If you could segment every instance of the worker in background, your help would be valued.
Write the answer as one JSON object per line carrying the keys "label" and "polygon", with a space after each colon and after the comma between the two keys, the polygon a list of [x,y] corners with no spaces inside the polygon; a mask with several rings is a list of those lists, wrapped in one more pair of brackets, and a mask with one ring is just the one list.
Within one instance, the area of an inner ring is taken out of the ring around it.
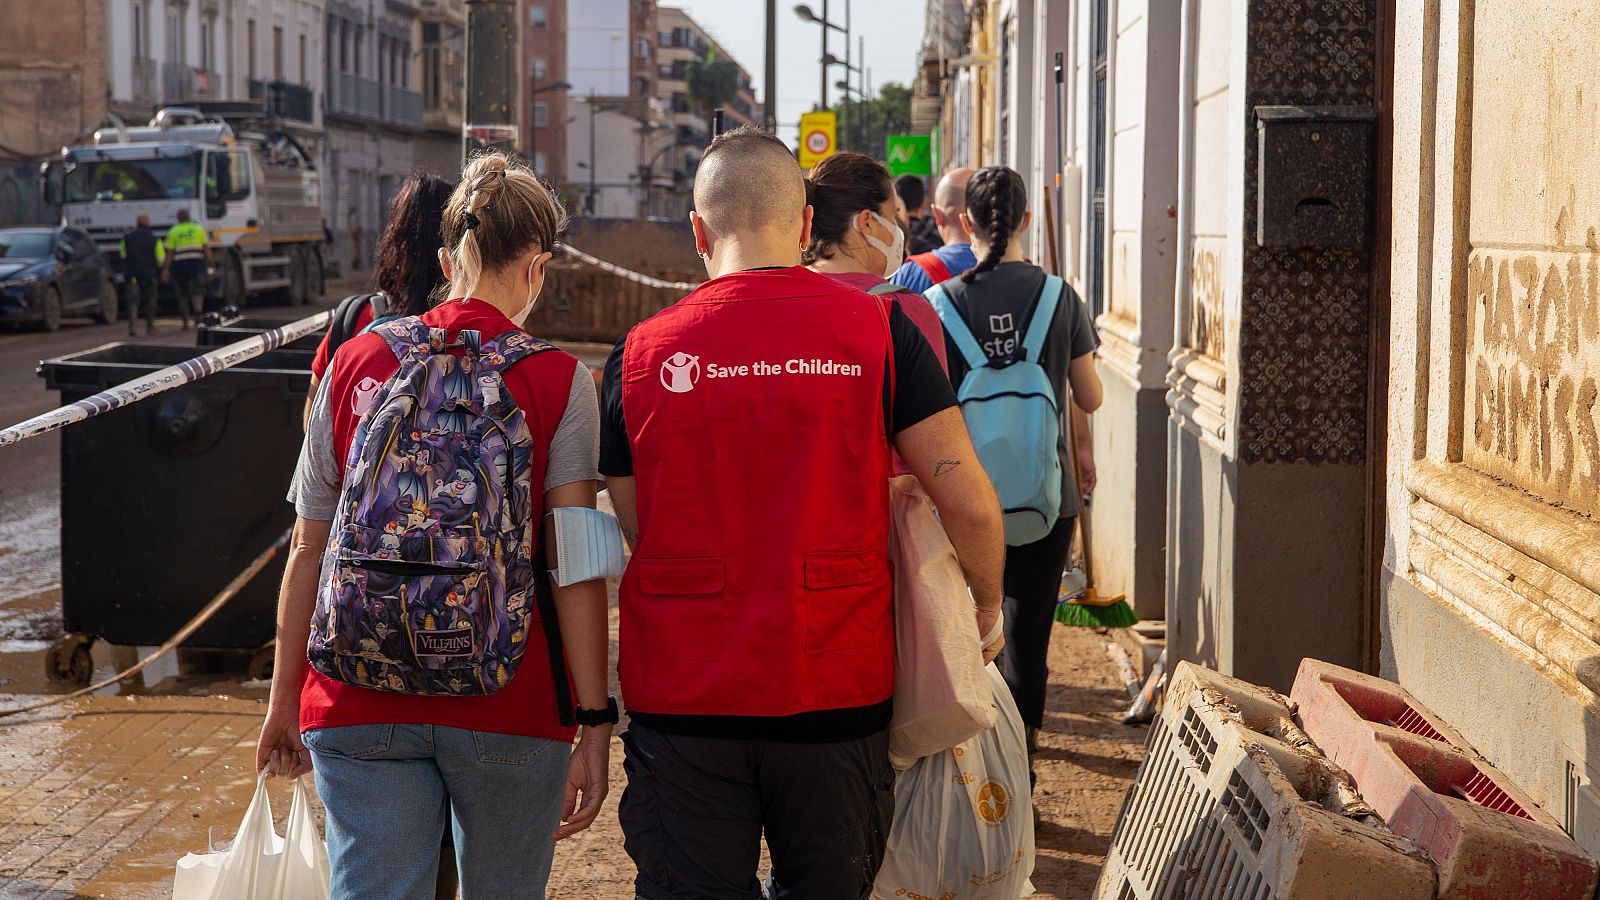
{"label": "worker in background", "polygon": [[928,212],[926,204],[926,187],[921,177],[914,175],[903,175],[894,180],[894,188],[904,207],[904,220],[902,224],[906,231],[907,253],[913,255],[927,253],[943,245],[944,241],[939,233],[936,221]]}
{"label": "worker in background", "polygon": [[914,253],[889,280],[912,291],[922,292],[976,266],[977,260],[971,247],[971,236],[962,223],[961,217],[966,210],[965,194],[968,182],[976,170],[969,168],[957,168],[945,174],[935,189],[932,210],[934,221],[943,245],[926,253]]}
{"label": "worker in background", "polygon": [[177,223],[169,231],[165,240],[166,260],[161,278],[174,284],[178,308],[183,329],[188,330],[191,311],[197,323],[203,311],[205,279],[214,273],[212,253],[208,243],[208,234],[202,226],[192,221],[188,209],[179,209],[177,215]]}
{"label": "worker in background", "polygon": [[1000,509],[933,349],[901,309],[799,266],[814,221],[801,172],[786,144],[755,128],[739,128],[719,135],[703,153],[694,186],[693,237],[710,279],[675,305],[632,328],[605,367],[600,466],[634,555],[620,586],[620,673],[631,720],[624,739],[628,785],[618,811],[627,850],[638,868],[634,895],[643,900],[747,900],[764,895],[756,876],[763,836],[770,851],[770,897],[863,900],[883,859],[894,803],[888,741],[895,673],[893,590],[888,556],[890,452],[895,448],[933,499],[973,592],[976,634],[989,633],[1000,613],[1004,542]]}
{"label": "worker in background", "polygon": [[136,219],[136,228],[124,234],[120,249],[123,262],[123,273],[127,281],[127,296],[126,300],[129,336],[135,336],[137,319],[142,315],[147,323],[147,335],[154,332],[158,285],[166,255],[163,242],[151,231],[149,215],[141,213]]}

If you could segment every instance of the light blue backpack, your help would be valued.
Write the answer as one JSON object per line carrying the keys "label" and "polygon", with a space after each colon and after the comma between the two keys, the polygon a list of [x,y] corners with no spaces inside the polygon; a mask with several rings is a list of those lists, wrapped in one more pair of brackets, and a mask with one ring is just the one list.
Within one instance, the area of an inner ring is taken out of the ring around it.
{"label": "light blue backpack", "polygon": [[1013,362],[990,359],[941,285],[935,285],[924,292],[970,368],[958,389],[958,399],[979,459],[992,480],[1003,510],[1007,545],[1020,546],[1046,538],[1060,517],[1063,473],[1057,447],[1060,434],[1060,409],[1051,381],[1038,361],[1064,286],[1059,276],[1047,275],[1038,304],[1025,329],[1025,336]]}

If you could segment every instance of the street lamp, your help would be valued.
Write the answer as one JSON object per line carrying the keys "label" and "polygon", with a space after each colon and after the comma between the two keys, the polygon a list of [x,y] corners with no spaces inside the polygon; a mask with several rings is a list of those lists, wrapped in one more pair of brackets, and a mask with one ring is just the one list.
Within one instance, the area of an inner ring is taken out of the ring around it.
{"label": "street lamp", "polygon": [[820,108],[824,110],[829,109],[828,98],[827,73],[829,64],[838,64],[828,51],[828,30],[832,29],[844,33],[846,43],[846,57],[845,66],[849,66],[850,42],[850,0],[846,0],[845,24],[842,28],[829,20],[828,0],[822,0],[822,15],[818,15],[805,3],[797,4],[794,8],[794,12],[801,20],[823,26],[821,30],[820,81]]}
{"label": "street lamp", "polygon": [[[529,156],[536,168],[538,165],[536,148],[537,144],[537,130],[539,126],[536,119],[536,104],[530,103],[529,113],[530,119],[530,133]],[[537,81],[533,82],[534,86],[530,93],[530,97],[553,91],[564,91],[572,89],[572,85],[563,79],[541,86],[537,86]],[[548,173],[538,173],[543,177],[548,178]]]}

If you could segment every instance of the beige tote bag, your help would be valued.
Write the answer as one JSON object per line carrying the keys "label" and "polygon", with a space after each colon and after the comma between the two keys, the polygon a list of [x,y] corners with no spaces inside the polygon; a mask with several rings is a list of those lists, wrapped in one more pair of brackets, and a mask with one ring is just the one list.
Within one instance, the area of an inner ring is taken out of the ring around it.
{"label": "beige tote bag", "polygon": [[960,564],[929,497],[914,476],[904,475],[891,478],[891,558],[893,562],[896,635],[896,682],[890,736],[890,760],[897,769],[907,769],[921,758],[953,748],[995,725],[997,715],[992,686],[985,672],[980,637],[975,630],[974,605]]}

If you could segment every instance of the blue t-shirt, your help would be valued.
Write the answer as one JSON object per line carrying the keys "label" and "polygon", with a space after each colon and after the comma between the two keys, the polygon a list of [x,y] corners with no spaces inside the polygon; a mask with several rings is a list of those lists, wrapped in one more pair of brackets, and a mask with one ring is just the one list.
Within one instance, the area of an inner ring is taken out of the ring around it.
{"label": "blue t-shirt", "polygon": [[[976,265],[977,260],[970,244],[966,243],[946,244],[932,251],[940,261],[944,263],[953,278]],[[933,281],[917,263],[908,260],[891,276],[890,281],[908,290],[921,293],[933,286]]]}

